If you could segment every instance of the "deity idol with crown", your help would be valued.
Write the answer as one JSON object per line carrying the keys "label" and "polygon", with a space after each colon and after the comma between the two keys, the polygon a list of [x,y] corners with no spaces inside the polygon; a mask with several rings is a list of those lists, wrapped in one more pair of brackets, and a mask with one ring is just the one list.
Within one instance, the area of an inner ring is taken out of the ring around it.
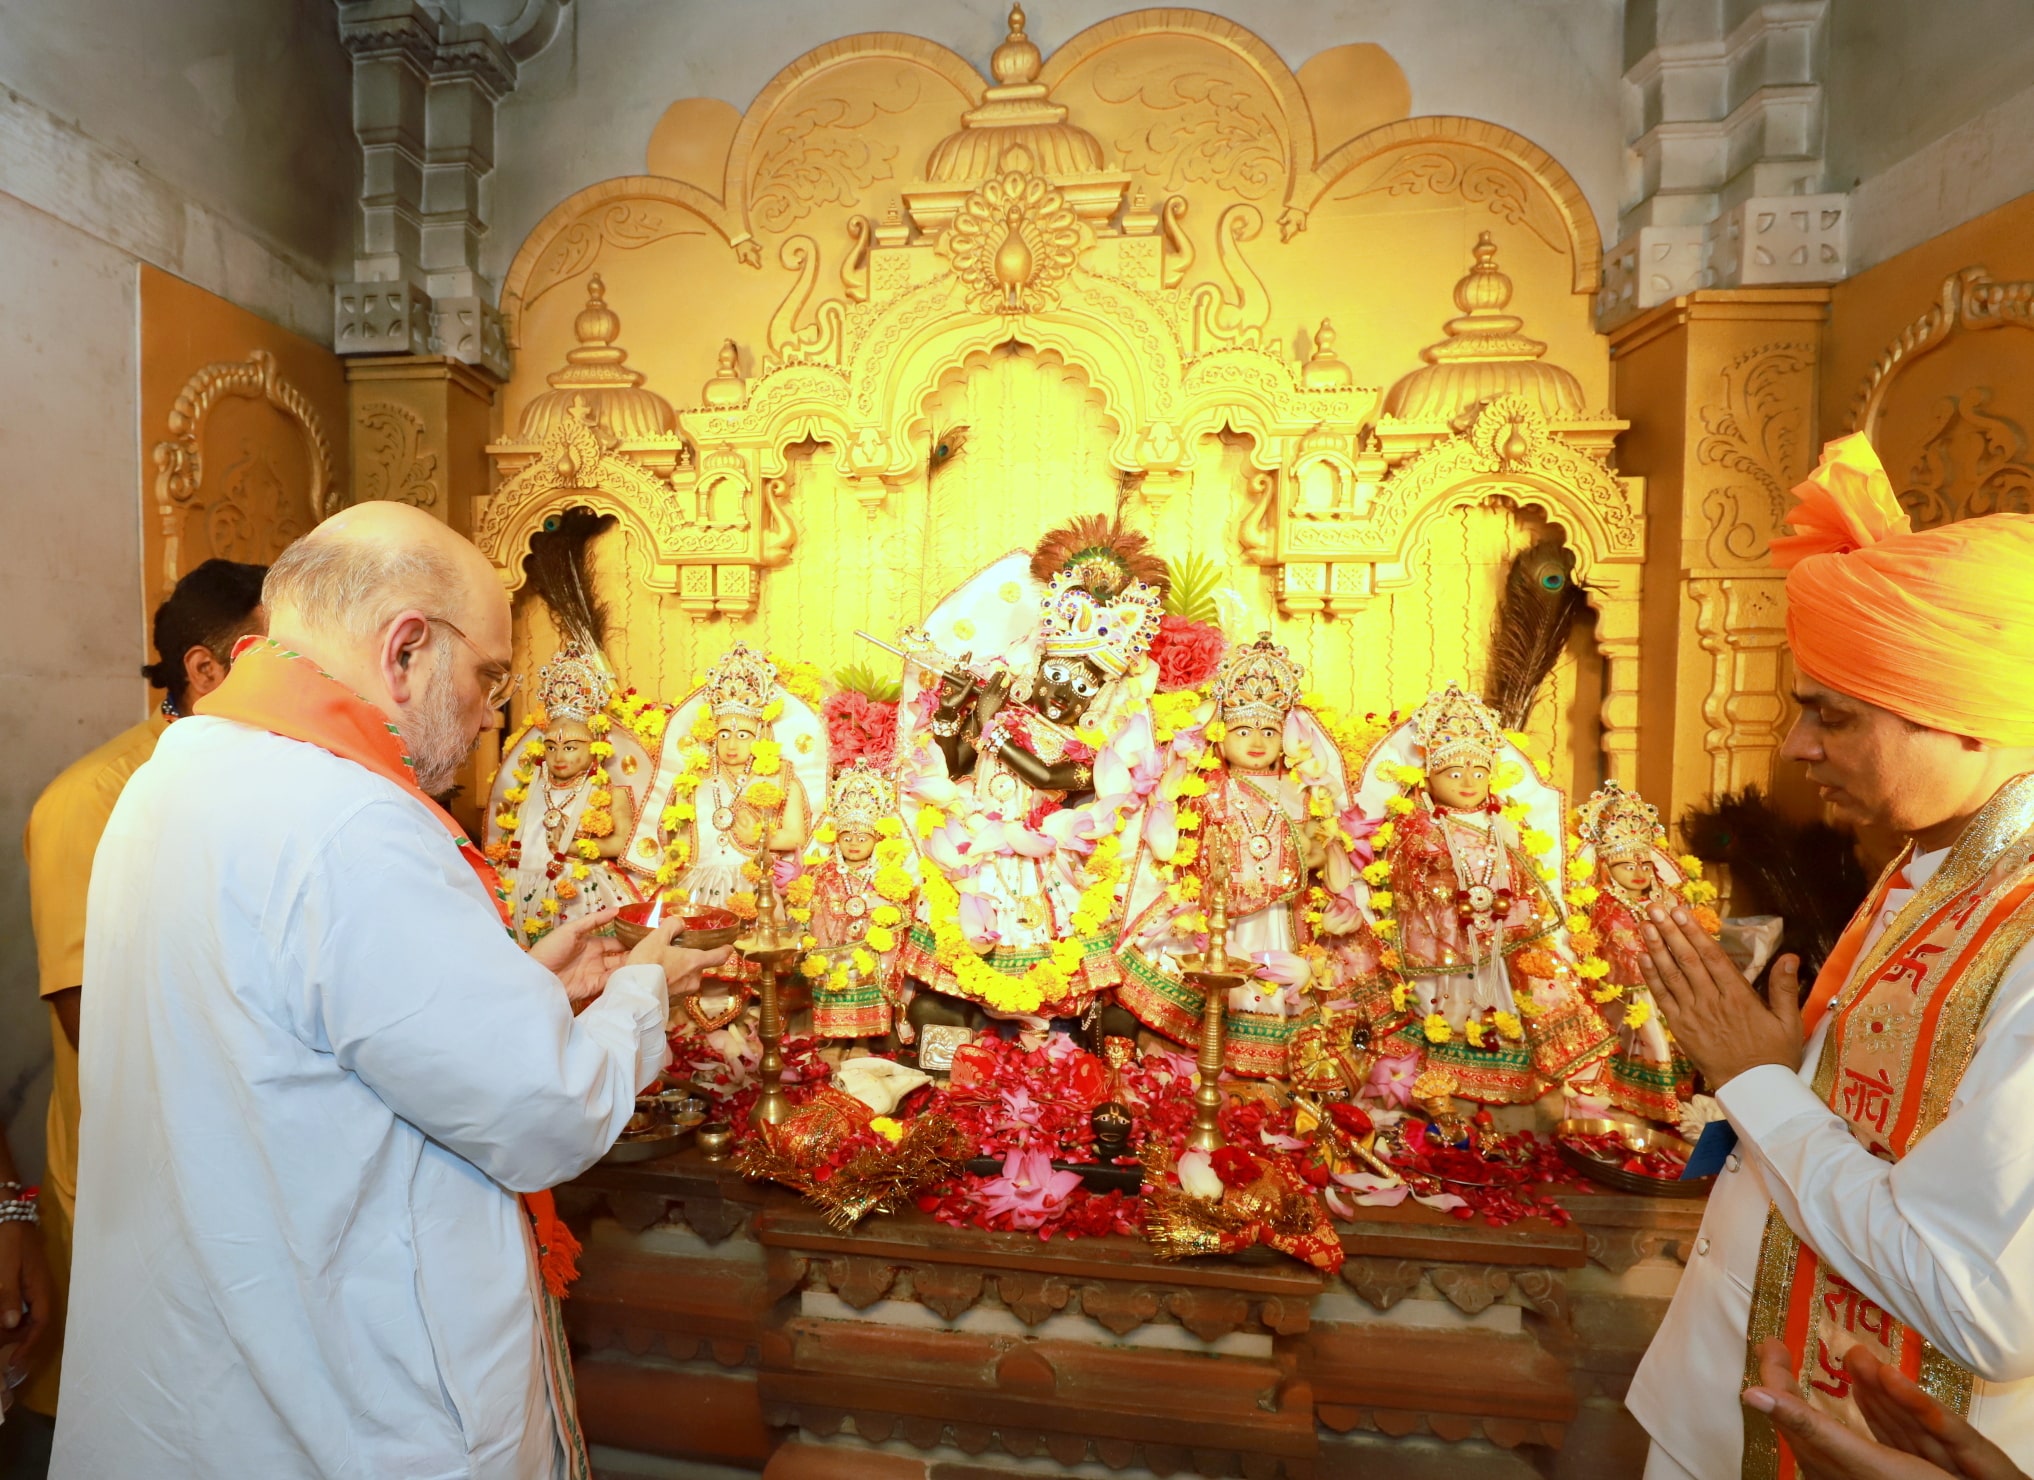
{"label": "deity idol with crown", "polygon": [[679,705],[669,724],[653,799],[657,809],[644,823],[655,829],[663,860],[658,879],[670,899],[753,912],[756,885],[768,854],[795,854],[809,835],[812,796],[823,793],[825,770],[824,730],[818,715],[807,701],[789,690],[773,660],[738,641],[707,673],[701,685]]}
{"label": "deity idol with crown", "polygon": [[637,900],[647,882],[626,868],[623,849],[637,822],[639,793],[650,780],[650,759],[633,733],[614,723],[615,682],[598,655],[570,644],[537,674],[538,709],[527,728],[511,739],[493,789],[486,833],[486,851],[501,869],[512,894],[515,928],[524,940],[534,940],[561,921]]}
{"label": "deity idol with crown", "polygon": [[897,995],[894,980],[897,955],[916,896],[915,850],[905,838],[895,786],[888,776],[859,756],[829,784],[827,804],[804,857],[804,872],[786,887],[792,917],[811,942],[801,968],[812,987],[812,1031],[819,1039],[878,1039],[889,1033]]}
{"label": "deity idol with crown", "polygon": [[1452,683],[1377,744],[1364,768],[1358,806],[1387,820],[1370,839],[1377,858],[1365,871],[1364,913],[1394,952],[1401,984],[1394,992],[1400,1043],[1452,1074],[1461,1096],[1486,1103],[1527,1103],[1557,1085],[1592,1094],[1612,1046],[1611,1035],[1588,998],[1603,963],[1574,960],[1563,937],[1565,914],[1555,892],[1562,874],[1563,799],[1503,735],[1496,714]]}
{"label": "deity idol with crown", "polygon": [[1649,907],[1688,907],[1699,926],[1714,935],[1722,923],[1702,900],[1708,888],[1699,882],[1697,861],[1677,862],[1666,850],[1667,834],[1654,807],[1609,780],[1576,811],[1574,824],[1588,869],[1587,880],[1568,896],[1587,921],[1587,931],[1576,931],[1577,946],[1597,952],[1610,970],[1594,997],[1618,1038],[1606,1086],[1611,1102],[1623,1111],[1671,1126],[1677,1124],[1693,1088],[1694,1066],[1678,1049],[1657,1010],[1640,965],[1645,953],[1640,924]]}
{"label": "deity idol with crown", "polygon": [[1185,977],[1184,959],[1205,949],[1209,880],[1223,879],[1231,953],[1256,965],[1255,979],[1230,991],[1226,1012],[1225,1055],[1230,1071],[1250,1077],[1288,1079],[1293,1038],[1320,1015],[1314,991],[1333,992],[1332,957],[1314,944],[1327,897],[1310,884],[1340,840],[1338,819],[1350,802],[1341,753],[1316,717],[1300,703],[1302,670],[1265,634],[1225,655],[1195,726],[1174,745],[1173,759],[1145,811],[1143,843],[1129,895],[1119,957],[1125,975],[1117,999],[1148,1027],[1184,1046],[1198,1043],[1204,1007],[1203,992]]}
{"label": "deity idol with crown", "polygon": [[[1147,653],[1158,630],[1166,585],[1164,563],[1148,552],[1146,540],[1108,518],[1088,516],[1049,534],[1027,562],[1021,554],[998,561],[949,598],[905,644],[913,650],[900,717],[903,801],[928,862],[917,918],[901,955],[904,973],[931,991],[1002,1016],[1083,1016],[1117,981],[1115,931],[1136,815],[1161,770],[1148,710],[1157,675]],[[920,670],[937,675],[936,686],[912,693]]]}

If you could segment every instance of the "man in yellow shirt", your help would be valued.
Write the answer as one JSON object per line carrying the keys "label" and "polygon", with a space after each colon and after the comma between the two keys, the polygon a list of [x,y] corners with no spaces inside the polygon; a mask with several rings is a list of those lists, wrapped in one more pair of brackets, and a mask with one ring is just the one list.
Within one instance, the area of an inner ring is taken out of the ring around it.
{"label": "man in yellow shirt", "polygon": [[[130,777],[149,758],[166,727],[224,680],[238,638],[266,630],[260,595],[266,567],[214,559],[187,573],[154,615],[152,635],[159,661],[141,668],[146,679],[166,694],[156,714],[116,736],[63,771],[43,792],[32,811],[25,838],[41,994],[52,1010],[54,1081],[46,1126],[47,1168],[40,1210],[48,1256],[61,1293],[68,1285],[71,1222],[75,1199],[79,1111],[77,1042],[85,934],[85,905],[94,854],[116,801]],[[39,1342],[33,1378],[24,1391],[24,1406],[48,1414],[55,1413],[61,1338]]]}

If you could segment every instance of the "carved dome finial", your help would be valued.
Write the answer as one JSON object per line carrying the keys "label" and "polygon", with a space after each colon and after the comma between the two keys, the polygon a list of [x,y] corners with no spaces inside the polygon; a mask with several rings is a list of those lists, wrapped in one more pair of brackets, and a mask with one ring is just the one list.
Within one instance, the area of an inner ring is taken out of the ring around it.
{"label": "carved dome finial", "polygon": [[1401,420],[1454,422],[1477,405],[1499,394],[1517,394],[1535,403],[1550,420],[1572,419],[1585,414],[1581,383],[1565,368],[1541,362],[1548,345],[1522,335],[1523,319],[1505,312],[1513,293],[1513,282],[1497,265],[1498,249],[1492,234],[1484,230],[1472,250],[1473,264],[1456,286],[1452,297],[1461,314],[1444,324],[1444,338],[1420,351],[1427,365],[1401,379],[1386,396],[1384,412]]}
{"label": "carved dome finial", "polygon": [[523,411],[519,427],[520,441],[537,444],[562,418],[573,415],[575,402],[582,402],[591,420],[622,440],[674,432],[677,419],[668,401],[643,388],[646,376],[626,366],[627,352],[616,343],[621,327],[618,315],[606,304],[604,280],[596,273],[587,282],[588,301],[573,321],[578,344],[566,353],[566,365],[545,377],[552,389],[533,398]]}
{"label": "carved dome finial", "polygon": [[1068,122],[1068,108],[1050,100],[1048,88],[1037,80],[1042,64],[1042,53],[1025,32],[1026,17],[1021,3],[1011,6],[1008,35],[991,56],[991,71],[997,82],[986,90],[983,105],[963,115],[962,128],[935,147],[928,159],[926,178],[933,183],[972,185],[1001,172],[1006,154],[1013,147],[1024,147],[1040,172],[1048,177],[1101,173],[1107,166],[1102,146],[1094,135]]}
{"label": "carved dome finial", "polygon": [[1013,4],[1008,17],[1009,33],[992,55],[991,71],[998,83],[1008,86],[1034,84],[1042,64],[1042,56],[1038,48],[1025,33],[1026,18],[1021,4]]}

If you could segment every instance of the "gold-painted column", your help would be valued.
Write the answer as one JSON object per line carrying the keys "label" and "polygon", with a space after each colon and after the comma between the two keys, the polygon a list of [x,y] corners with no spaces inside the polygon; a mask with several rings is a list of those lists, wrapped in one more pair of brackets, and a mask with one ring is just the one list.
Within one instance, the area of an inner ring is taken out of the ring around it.
{"label": "gold-painted column", "polygon": [[1618,412],[1632,423],[1619,445],[1620,467],[1647,479],[1649,528],[1640,640],[1643,653],[1637,700],[1646,743],[1637,764],[1638,789],[1670,818],[1711,794],[1756,783],[1796,801],[1800,782],[1774,766],[1789,717],[1783,581],[1767,560],[1770,538],[1781,530],[1792,487],[1813,467],[1819,442],[1816,424],[1819,361],[1830,292],[1820,286],[1702,291],[1670,301],[1610,332]]}
{"label": "gold-painted column", "polygon": [[[489,489],[490,466],[484,450],[494,436],[495,399],[501,383],[486,371],[443,355],[350,356],[346,360],[352,502],[384,500],[411,504],[440,519],[464,535],[472,536],[477,502]],[[483,731],[472,760],[459,777],[461,789],[450,810],[469,829],[479,828],[481,803],[499,767],[500,733]]]}
{"label": "gold-painted column", "polygon": [[470,536],[476,499],[488,491],[489,467],[484,448],[493,439],[495,400],[500,383],[487,371],[444,356],[350,356],[345,362],[348,386],[353,501],[388,500],[413,504]]}

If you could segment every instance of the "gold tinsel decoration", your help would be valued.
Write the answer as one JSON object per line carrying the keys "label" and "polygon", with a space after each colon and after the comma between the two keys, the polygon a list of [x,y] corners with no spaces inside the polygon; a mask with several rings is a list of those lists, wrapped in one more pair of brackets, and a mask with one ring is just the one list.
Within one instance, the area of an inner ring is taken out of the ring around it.
{"label": "gold tinsel decoration", "polygon": [[969,1154],[965,1136],[945,1115],[930,1112],[911,1121],[896,1144],[862,1148],[823,1178],[817,1175],[848,1139],[868,1127],[872,1113],[856,1099],[827,1086],[780,1124],[758,1126],[734,1158],[735,1169],[750,1180],[771,1180],[797,1190],[824,1212],[829,1224],[845,1233],[871,1212],[893,1213],[904,1209],[921,1190],[956,1175]]}

